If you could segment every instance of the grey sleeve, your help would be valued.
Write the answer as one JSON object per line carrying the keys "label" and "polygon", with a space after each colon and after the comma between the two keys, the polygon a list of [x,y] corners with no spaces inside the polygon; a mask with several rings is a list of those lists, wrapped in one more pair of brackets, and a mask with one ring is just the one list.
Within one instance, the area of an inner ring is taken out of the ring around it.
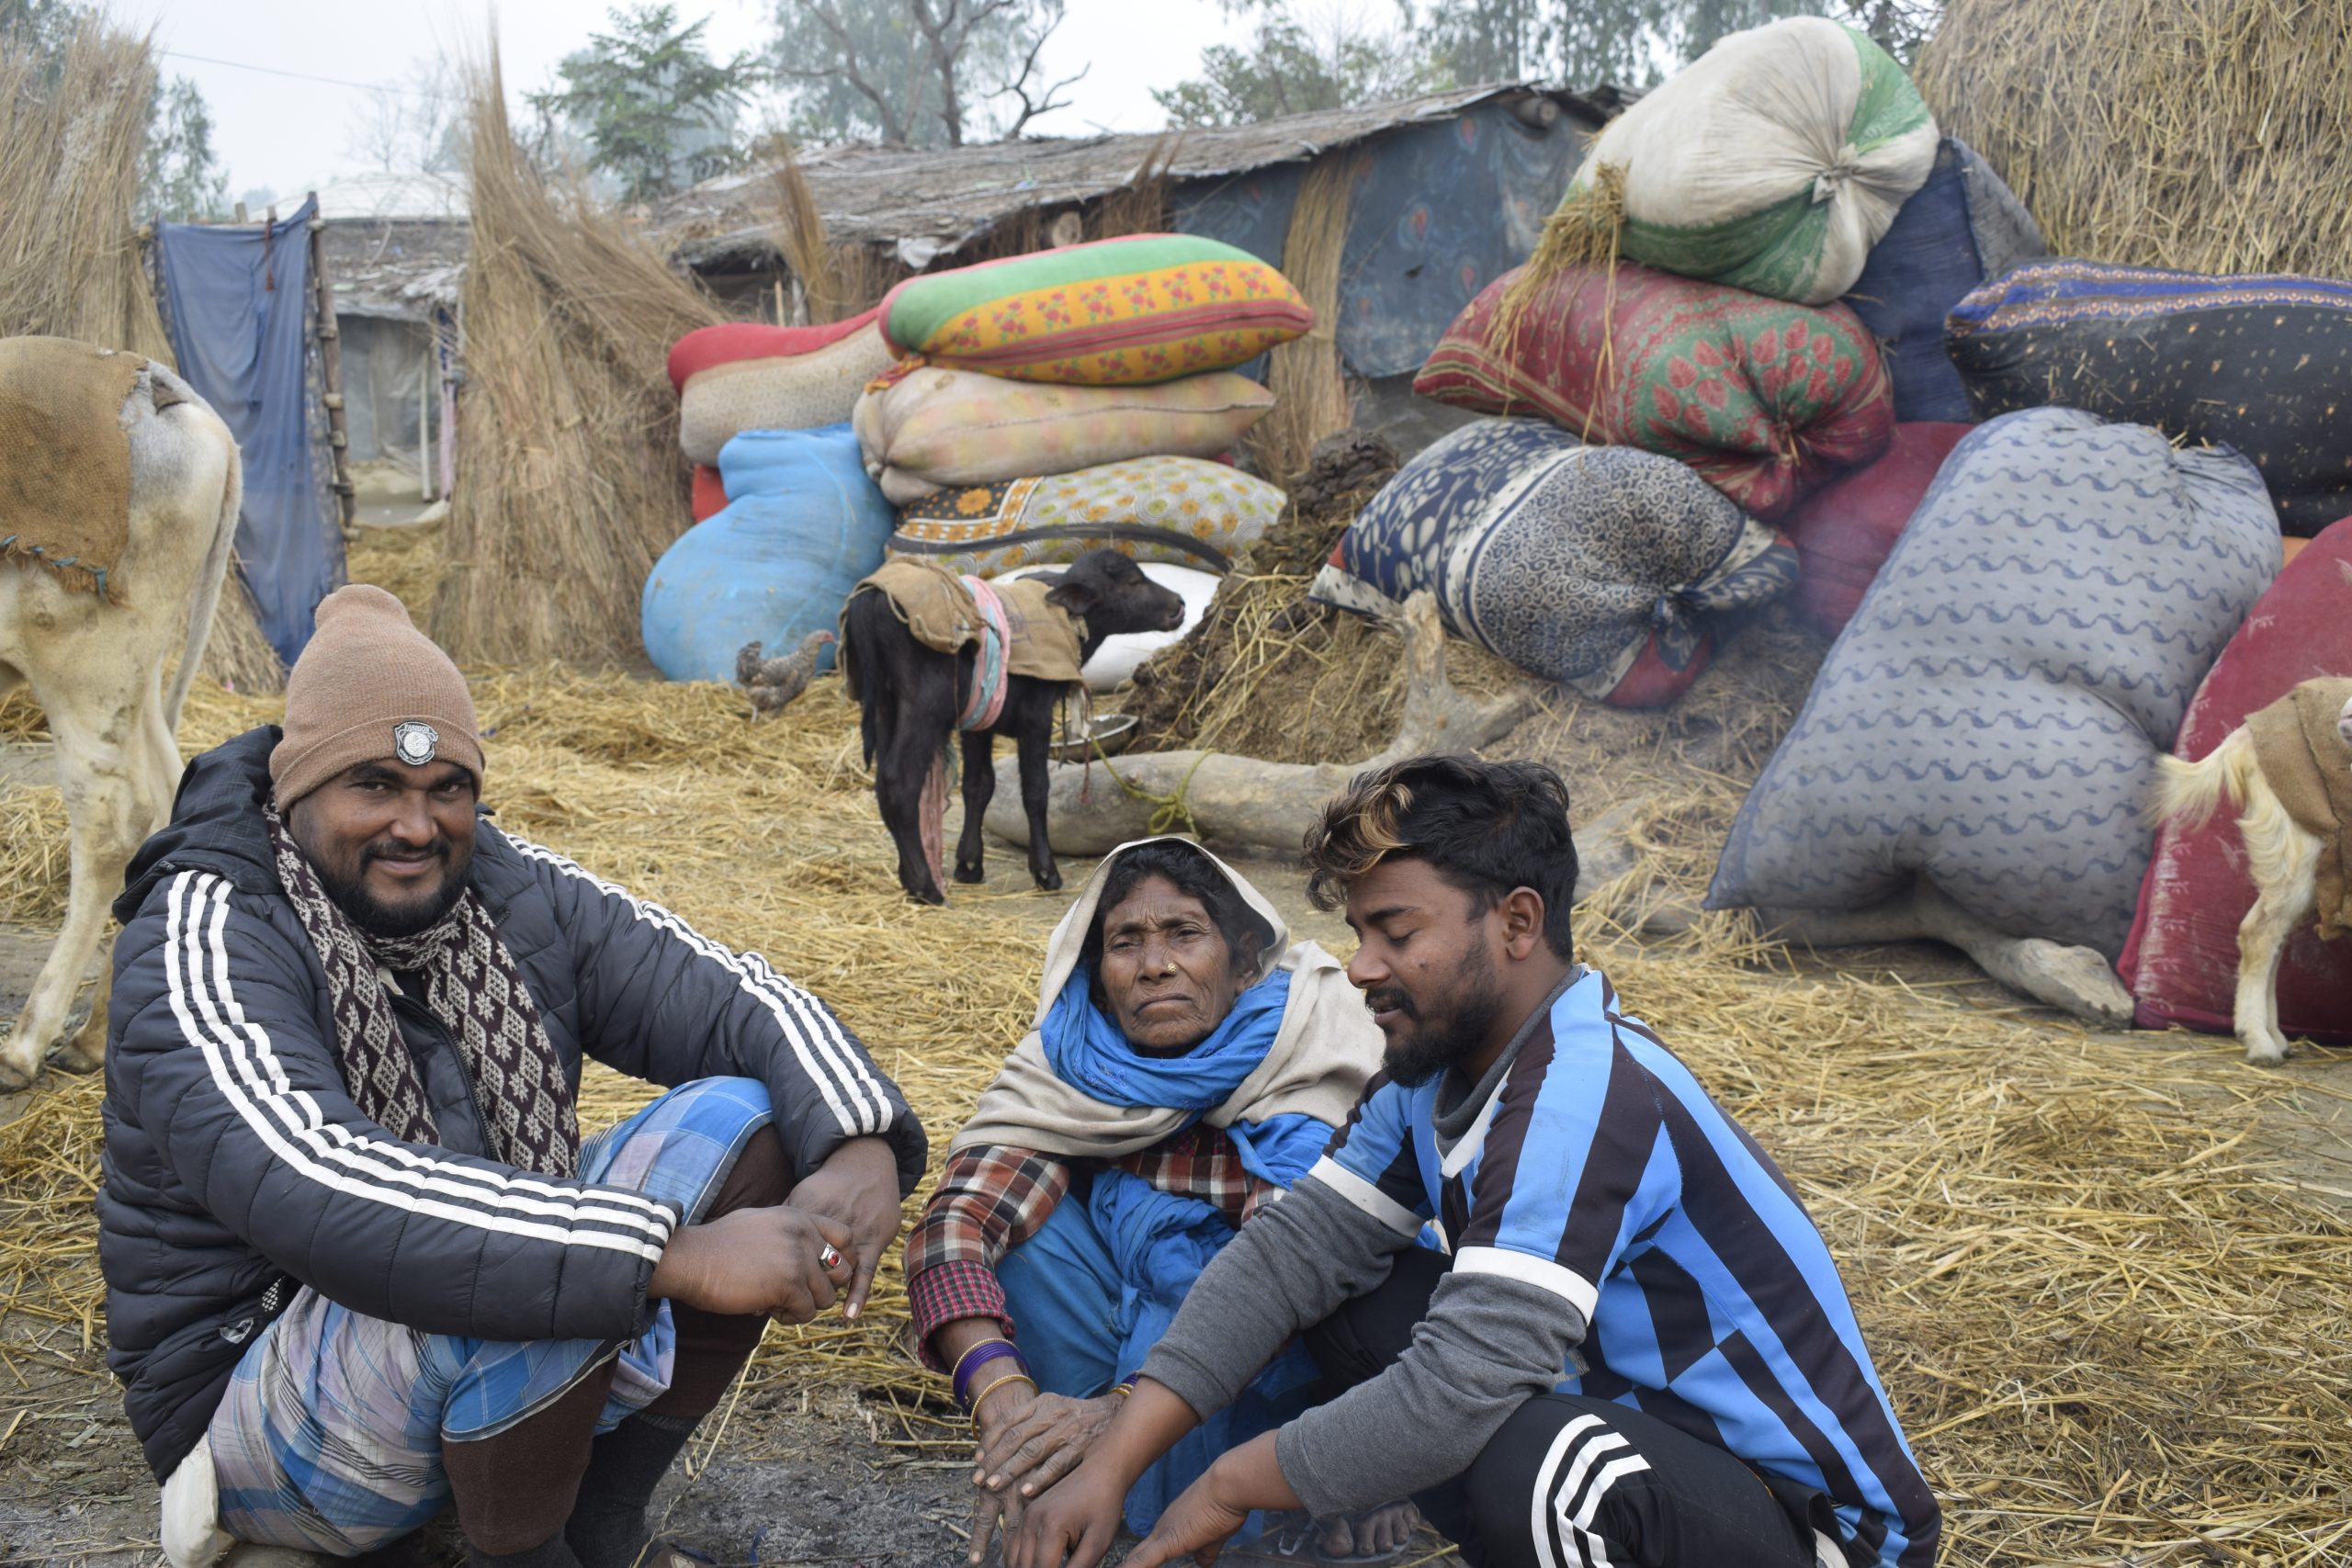
{"label": "grey sleeve", "polygon": [[1499,1275],[1452,1273],[1441,1282],[1408,1351],[1385,1372],[1283,1427],[1276,1436],[1276,1457],[1284,1478],[1310,1512],[1319,1517],[1398,1500],[1464,1472],[1520,1404],[1560,1382],[1570,1351],[1586,1335],[1584,1316],[1550,1290]]}
{"label": "grey sleeve", "polygon": [[1253,1216],[1205,1268],[1193,1285],[1170,1326],[1148,1355],[1139,1373],[1170,1387],[1202,1418],[1227,1406],[1295,1332],[1326,1318],[1346,1301],[1374,1289],[1387,1278],[1393,1255],[1412,1241],[1350,1202],[1311,1175],[1299,1179],[1281,1200]]}

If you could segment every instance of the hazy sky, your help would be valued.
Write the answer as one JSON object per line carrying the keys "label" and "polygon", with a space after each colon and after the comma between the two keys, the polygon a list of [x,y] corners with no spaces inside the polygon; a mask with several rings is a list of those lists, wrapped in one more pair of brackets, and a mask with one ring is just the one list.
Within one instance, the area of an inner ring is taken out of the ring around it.
{"label": "hazy sky", "polygon": [[[283,197],[368,165],[352,151],[356,127],[370,118],[372,85],[406,85],[417,62],[479,44],[495,20],[509,93],[548,85],[556,62],[602,27],[607,10],[598,0],[130,0],[116,8],[129,19],[153,21],[166,73],[188,76],[199,85],[215,118],[215,147],[233,195],[267,186]],[[1148,92],[1195,73],[1202,46],[1245,32],[1214,0],[1069,0],[1067,18],[1048,46],[1045,62],[1056,77],[1091,64],[1069,108],[1032,123],[1040,133],[1083,136],[1097,128],[1148,130],[1163,120]],[[718,52],[757,48],[767,39],[772,0],[679,0],[681,17],[710,16],[707,35]]]}

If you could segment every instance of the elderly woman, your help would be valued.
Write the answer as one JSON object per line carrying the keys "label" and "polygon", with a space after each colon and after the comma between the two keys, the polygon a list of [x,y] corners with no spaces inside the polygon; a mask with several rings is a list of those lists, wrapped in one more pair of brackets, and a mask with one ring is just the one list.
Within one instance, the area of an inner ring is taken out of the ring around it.
{"label": "elderly woman", "polygon": [[[955,1396],[976,1423],[980,1447],[971,1562],[980,1562],[993,1529],[1082,1459],[1203,1267],[1252,1214],[1311,1167],[1377,1066],[1383,1042],[1338,960],[1312,942],[1290,943],[1281,916],[1248,882],[1190,840],[1159,837],[1121,847],[1102,862],[1050,940],[1035,1022],[953,1142],[944,1171],[907,1247],[913,1323],[927,1363],[952,1375]],[[1210,1419],[1139,1481],[1125,1500],[1127,1524],[1139,1532],[1222,1451],[1284,1422],[1315,1400],[1317,1370],[1303,1348],[1294,1344],[1229,1411]],[[1340,1518],[1274,1520],[1266,1545],[1301,1558],[1377,1562],[1401,1550],[1419,1519],[1408,1503]]]}

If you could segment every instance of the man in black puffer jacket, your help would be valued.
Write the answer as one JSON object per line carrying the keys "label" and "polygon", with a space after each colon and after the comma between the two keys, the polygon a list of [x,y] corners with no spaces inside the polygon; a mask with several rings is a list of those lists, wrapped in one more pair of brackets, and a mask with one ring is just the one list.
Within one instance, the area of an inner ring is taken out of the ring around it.
{"label": "man in black puffer jacket", "polygon": [[[110,1021],[100,1244],[112,1367],[164,1497],[164,1544],[175,1565],[212,1562],[239,1540],[355,1556],[415,1529],[453,1500],[472,1562],[560,1567],[667,1561],[648,1540],[644,1506],[698,1419],[714,1405],[772,1315],[803,1322],[842,1296],[854,1317],[925,1158],[924,1136],[899,1092],[825,1007],[752,954],[736,954],[548,851],[508,837],[477,814],[484,759],[462,676],[381,590],[354,586],[329,597],[288,682],[286,728],[249,732],[192,762],[167,826],[141,850],[120,901]],[[671,1090],[613,1131],[582,1143],[573,1107],[584,1055]]]}

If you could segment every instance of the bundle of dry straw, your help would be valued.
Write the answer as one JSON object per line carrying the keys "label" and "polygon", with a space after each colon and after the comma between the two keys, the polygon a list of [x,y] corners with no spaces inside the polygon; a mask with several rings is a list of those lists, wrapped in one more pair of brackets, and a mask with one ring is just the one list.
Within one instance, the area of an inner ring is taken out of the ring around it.
{"label": "bundle of dry straw", "polygon": [[468,77],[471,245],[460,302],[467,380],[459,400],[459,465],[446,541],[447,571],[432,610],[432,632],[457,657],[514,663],[556,656],[593,662],[640,659],[639,595],[652,563],[689,524],[688,471],[678,448],[676,400],[664,375],[665,354],[679,336],[721,319],[714,302],[678,273],[623,218],[597,206],[578,185],[555,182],[532,164],[512,138],[496,54]]}
{"label": "bundle of dry straw", "polygon": [[[15,39],[0,34],[0,336],[52,335],[131,350],[168,366],[174,361],[137,234],[142,169],[157,75],[151,41],[91,15],[77,23],[53,67]],[[204,674],[246,691],[278,691],[284,668],[262,634],[250,596],[234,574],[224,590],[203,661]]]}
{"label": "bundle of dry straw", "polygon": [[47,334],[123,347],[169,364],[170,351],[140,254],[135,215],[156,75],[150,41],[91,17],[77,24],[49,81],[46,62],[21,44],[0,38],[0,336]]}
{"label": "bundle of dry straw", "polygon": [[1981,152],[2031,209],[2058,254],[2204,272],[2290,272],[2352,278],[2352,206],[2341,199],[2343,148],[2352,143],[2352,5],[2337,0],[2284,6],[2272,0],[1948,0],[1939,29],[1920,55],[1917,81],[1941,127]]}
{"label": "bundle of dry straw", "polygon": [[1285,489],[1301,476],[1316,442],[1350,425],[1351,402],[1343,379],[1337,334],[1341,266],[1358,164],[1354,150],[1325,152],[1306,170],[1295,202],[1283,256],[1283,274],[1301,293],[1316,316],[1307,335],[1275,347],[1269,357],[1268,382],[1276,404],[1244,438],[1261,473]]}

